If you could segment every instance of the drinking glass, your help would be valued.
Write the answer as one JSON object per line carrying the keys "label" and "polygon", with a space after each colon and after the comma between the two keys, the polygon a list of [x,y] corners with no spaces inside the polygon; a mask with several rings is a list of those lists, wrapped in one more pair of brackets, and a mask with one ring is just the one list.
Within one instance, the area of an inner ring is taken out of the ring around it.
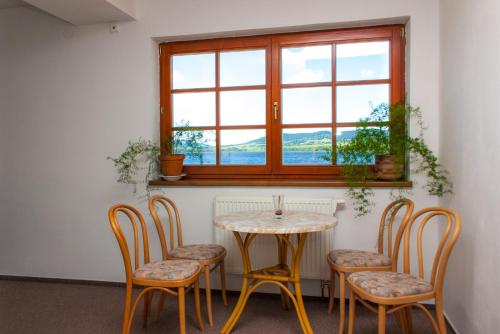
{"label": "drinking glass", "polygon": [[273,199],[274,209],[275,215],[279,218],[283,213],[284,199],[284,195],[273,195]]}

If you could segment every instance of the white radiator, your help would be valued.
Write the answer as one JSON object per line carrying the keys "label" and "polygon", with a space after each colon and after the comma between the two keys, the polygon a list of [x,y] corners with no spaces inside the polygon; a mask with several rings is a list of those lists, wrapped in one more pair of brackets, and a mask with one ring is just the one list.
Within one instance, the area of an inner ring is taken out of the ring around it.
{"label": "white radiator", "polygon": [[[301,262],[301,277],[304,278],[325,280],[329,278],[329,270],[326,261],[327,253],[333,249],[333,238],[334,228],[326,231],[311,233],[307,238]],[[216,197],[214,214],[218,216],[241,211],[264,210],[273,210],[272,197]],[[264,235],[256,238],[250,247],[250,257],[253,269],[277,264],[277,243],[274,236]],[[344,201],[330,198],[291,198],[285,196],[285,210],[293,210],[314,212],[334,215],[338,204]],[[227,249],[226,264],[226,273],[242,274],[242,263],[241,254],[232,232],[215,227],[214,233],[215,243],[222,245]],[[291,239],[295,241],[296,237]]]}

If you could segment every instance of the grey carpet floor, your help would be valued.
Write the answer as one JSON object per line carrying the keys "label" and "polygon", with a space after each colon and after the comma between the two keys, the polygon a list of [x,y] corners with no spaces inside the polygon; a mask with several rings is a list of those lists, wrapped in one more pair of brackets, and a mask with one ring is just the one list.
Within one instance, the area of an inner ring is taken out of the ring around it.
{"label": "grey carpet floor", "polygon": [[[124,288],[120,287],[38,282],[0,280],[0,333],[28,333],[39,334],[69,333],[73,334],[86,333],[120,333],[124,295]],[[299,325],[294,311],[284,311],[281,307],[280,297],[276,295],[265,295],[260,294],[252,296],[233,333],[237,334],[252,333],[301,333]],[[142,306],[137,312],[131,333],[178,333],[178,328],[176,299],[170,296],[167,300],[159,321],[154,321],[152,316],[147,328],[142,330]],[[316,298],[307,298],[305,302],[310,321],[315,333],[337,333],[338,319],[337,307],[332,316],[327,314],[327,301]],[[229,307],[223,307],[219,292],[213,292],[214,316],[215,325],[211,328],[207,325],[204,333],[219,333],[237,300],[237,295],[233,294],[229,295]],[[356,315],[356,324],[355,333],[377,333],[377,316],[358,305]],[[190,292],[187,298],[186,320],[188,333],[199,333],[196,327],[193,296]],[[413,311],[414,333],[433,333],[431,325],[421,312]],[[388,317],[387,333],[399,333],[393,317]],[[202,316],[206,319],[204,303],[204,295],[202,295]]]}

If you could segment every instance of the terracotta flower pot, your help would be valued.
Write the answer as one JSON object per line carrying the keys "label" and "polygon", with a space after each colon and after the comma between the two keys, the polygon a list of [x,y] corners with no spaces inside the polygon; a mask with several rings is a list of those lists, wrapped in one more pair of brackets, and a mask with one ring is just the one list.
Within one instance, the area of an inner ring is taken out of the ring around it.
{"label": "terracotta flower pot", "polygon": [[400,179],[403,177],[404,169],[404,163],[400,162],[392,155],[380,155],[375,157],[375,169],[378,179],[383,180],[391,181]]}
{"label": "terracotta flower pot", "polygon": [[182,174],[183,166],[183,162],[185,158],[185,154],[176,154],[172,155],[164,155],[160,156],[160,166],[162,175],[167,176],[178,176]]}

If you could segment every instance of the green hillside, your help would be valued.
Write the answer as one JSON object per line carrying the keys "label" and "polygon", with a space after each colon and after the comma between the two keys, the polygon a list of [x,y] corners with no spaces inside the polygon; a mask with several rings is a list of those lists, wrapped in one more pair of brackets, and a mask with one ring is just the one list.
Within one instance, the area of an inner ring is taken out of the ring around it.
{"label": "green hillside", "polygon": [[[285,151],[323,151],[331,149],[331,132],[327,131],[317,131],[319,132],[307,133],[283,134],[283,146]],[[222,151],[258,152],[265,151],[265,137],[242,143],[243,144],[221,146]],[[355,132],[354,130],[352,131],[345,131],[336,139],[339,141],[352,138]]]}

